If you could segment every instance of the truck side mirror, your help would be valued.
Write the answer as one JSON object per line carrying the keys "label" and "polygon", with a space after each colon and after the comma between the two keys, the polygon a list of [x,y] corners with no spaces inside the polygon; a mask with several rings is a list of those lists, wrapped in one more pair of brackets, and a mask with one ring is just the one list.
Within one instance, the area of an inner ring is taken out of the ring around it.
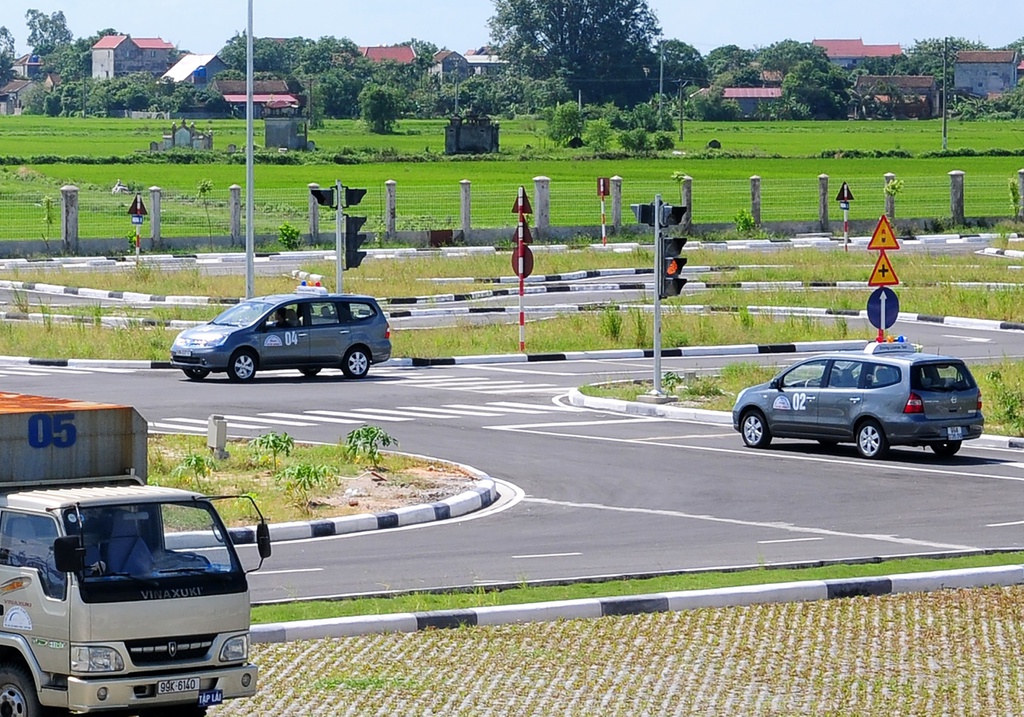
{"label": "truck side mirror", "polygon": [[53,545],[55,565],[58,571],[66,573],[82,571],[84,564],[85,549],[82,544],[79,536],[73,535],[60,537],[56,539]]}
{"label": "truck side mirror", "polygon": [[264,560],[270,557],[272,551],[269,527],[265,522],[261,522],[257,525],[256,532],[256,538],[259,556]]}

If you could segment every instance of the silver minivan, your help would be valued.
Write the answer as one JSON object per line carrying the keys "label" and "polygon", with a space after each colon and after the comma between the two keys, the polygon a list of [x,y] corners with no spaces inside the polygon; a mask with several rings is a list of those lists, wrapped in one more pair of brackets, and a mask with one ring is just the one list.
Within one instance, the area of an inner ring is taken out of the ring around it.
{"label": "silver minivan", "polygon": [[917,352],[909,342],[869,343],[864,353],[840,352],[819,355],[792,365],[767,383],[747,388],[739,393],[732,412],[733,426],[748,447],[764,448],[775,438],[814,439],[826,445],[852,441],[863,458],[880,458],[894,445],[927,446],[940,456],[952,456],[960,450],[963,441],[980,437],[984,424],[981,393],[968,367],[958,358]]}
{"label": "silver minivan", "polygon": [[298,369],[304,376],[313,377],[324,368],[340,368],[348,378],[362,378],[367,375],[370,365],[387,361],[391,354],[390,328],[386,316],[375,299],[369,296],[345,294],[331,294],[321,287],[299,287],[295,293],[258,297],[244,301],[226,310],[210,322],[181,332],[171,347],[170,366],[181,369],[190,380],[201,380],[213,372],[226,372],[231,380],[241,382],[251,381],[259,369]]}

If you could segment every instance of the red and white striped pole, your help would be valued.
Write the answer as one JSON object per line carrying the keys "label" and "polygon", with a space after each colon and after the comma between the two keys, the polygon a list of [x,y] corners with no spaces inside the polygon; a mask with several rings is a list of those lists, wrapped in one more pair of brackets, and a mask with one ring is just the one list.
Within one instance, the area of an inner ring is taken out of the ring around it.
{"label": "red and white striped pole", "polygon": [[524,306],[525,284],[525,246],[524,242],[526,217],[525,212],[525,187],[521,185],[518,193],[519,227],[517,240],[519,288],[519,344],[520,352],[525,352],[525,310]]}

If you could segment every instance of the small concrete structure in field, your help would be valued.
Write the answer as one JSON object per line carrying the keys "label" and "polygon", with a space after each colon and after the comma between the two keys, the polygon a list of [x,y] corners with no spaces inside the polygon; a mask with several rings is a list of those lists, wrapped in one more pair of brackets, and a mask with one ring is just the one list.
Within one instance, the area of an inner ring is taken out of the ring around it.
{"label": "small concrete structure in field", "polygon": [[445,130],[445,155],[495,153],[499,152],[499,126],[491,122],[490,117],[470,115],[465,117],[459,116],[452,116]]}

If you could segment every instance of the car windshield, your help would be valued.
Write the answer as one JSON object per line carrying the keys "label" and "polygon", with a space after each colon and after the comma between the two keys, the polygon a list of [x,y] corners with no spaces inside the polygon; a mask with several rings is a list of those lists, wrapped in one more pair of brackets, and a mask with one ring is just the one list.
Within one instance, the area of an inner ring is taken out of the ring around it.
{"label": "car windshield", "polygon": [[253,325],[265,314],[269,311],[272,305],[261,301],[246,301],[230,308],[218,315],[211,323],[217,325],[240,327],[245,327]]}
{"label": "car windshield", "polygon": [[62,515],[66,534],[81,536],[85,563],[80,574],[84,597],[124,592],[127,588],[133,593],[149,589],[177,587],[184,584],[201,593],[220,592],[225,584],[244,580],[244,574],[233,546],[225,537],[225,529],[212,505],[204,501],[123,504],[66,509]]}

